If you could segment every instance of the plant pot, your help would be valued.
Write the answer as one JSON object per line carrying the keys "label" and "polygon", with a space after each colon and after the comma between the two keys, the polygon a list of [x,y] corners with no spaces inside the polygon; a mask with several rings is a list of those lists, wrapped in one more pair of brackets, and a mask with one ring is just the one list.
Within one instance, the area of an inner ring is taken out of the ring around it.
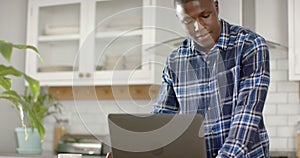
{"label": "plant pot", "polygon": [[27,128],[28,138],[29,139],[25,140],[25,129],[23,128],[17,128],[15,129],[17,136],[18,144],[18,148],[16,149],[19,154],[40,154],[42,153],[42,149],[40,140],[40,136],[37,129],[35,127],[32,131],[32,128]]}

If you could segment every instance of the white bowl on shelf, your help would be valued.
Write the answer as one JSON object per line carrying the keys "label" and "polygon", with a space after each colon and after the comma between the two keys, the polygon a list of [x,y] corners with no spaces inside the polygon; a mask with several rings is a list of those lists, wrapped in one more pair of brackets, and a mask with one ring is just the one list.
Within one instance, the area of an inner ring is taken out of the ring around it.
{"label": "white bowl on shelf", "polygon": [[38,70],[40,72],[54,72],[69,71],[74,71],[78,69],[79,68],[74,68],[73,66],[67,65],[58,65],[56,66],[47,66],[39,67]]}

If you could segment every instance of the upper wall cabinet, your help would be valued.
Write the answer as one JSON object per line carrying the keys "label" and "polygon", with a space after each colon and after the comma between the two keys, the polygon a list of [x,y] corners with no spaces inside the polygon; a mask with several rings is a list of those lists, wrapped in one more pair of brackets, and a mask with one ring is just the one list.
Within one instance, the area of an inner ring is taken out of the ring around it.
{"label": "upper wall cabinet", "polygon": [[165,18],[170,17],[175,19],[174,9],[163,7],[165,5],[171,5],[173,1],[169,0],[163,2],[154,0],[29,0],[27,35],[27,44],[36,45],[44,61],[40,61],[35,54],[31,52],[27,53],[26,60],[26,72],[40,81],[42,86],[80,86],[103,85],[153,84],[161,84],[161,73],[167,56],[175,46],[169,42],[181,36],[178,25],[170,25]]}
{"label": "upper wall cabinet", "polygon": [[300,34],[300,19],[296,16],[299,15],[300,15],[300,1],[296,0],[288,0],[288,13],[289,35],[289,79],[294,80],[300,80]]}
{"label": "upper wall cabinet", "polygon": [[286,47],[288,46],[288,27],[287,22],[288,24],[287,17],[287,1],[283,0],[219,0],[220,16],[231,23],[241,25],[246,27],[256,32],[264,37],[267,41]]}
{"label": "upper wall cabinet", "polygon": [[288,3],[287,0],[255,0],[255,7],[256,13],[255,11],[256,24],[255,28],[257,32],[267,39],[269,41],[274,42],[284,47],[288,47],[288,6],[287,8]]}

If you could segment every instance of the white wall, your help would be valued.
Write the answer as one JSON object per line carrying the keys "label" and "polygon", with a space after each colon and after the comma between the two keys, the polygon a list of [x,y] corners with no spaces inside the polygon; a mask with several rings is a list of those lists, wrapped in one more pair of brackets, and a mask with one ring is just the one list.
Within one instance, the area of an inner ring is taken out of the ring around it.
{"label": "white wall", "polygon": [[[0,39],[4,39],[16,43],[25,43],[26,31],[26,22],[27,4],[27,0],[0,0]],[[0,101],[0,126],[1,124],[0,133],[1,139],[0,148],[0,152],[15,152],[17,140],[14,131],[15,127],[20,126],[20,123],[18,115],[15,109],[12,108],[10,103],[4,101]],[[16,66],[21,70],[24,70],[24,65],[25,59],[24,61],[25,56],[23,51],[16,51],[12,58],[12,63]],[[18,91],[22,92],[24,88],[24,82],[19,80],[14,80],[13,82],[14,86]],[[4,63],[4,60],[1,56],[0,63]]]}

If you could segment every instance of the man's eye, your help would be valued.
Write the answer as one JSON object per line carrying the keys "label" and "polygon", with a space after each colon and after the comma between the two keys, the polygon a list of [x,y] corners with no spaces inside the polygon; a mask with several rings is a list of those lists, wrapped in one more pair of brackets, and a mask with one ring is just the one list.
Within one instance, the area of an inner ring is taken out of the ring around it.
{"label": "man's eye", "polygon": [[207,18],[211,15],[209,14],[205,14],[201,17],[206,18]]}
{"label": "man's eye", "polygon": [[182,21],[184,24],[189,24],[193,22],[194,20],[190,18],[187,18]]}

